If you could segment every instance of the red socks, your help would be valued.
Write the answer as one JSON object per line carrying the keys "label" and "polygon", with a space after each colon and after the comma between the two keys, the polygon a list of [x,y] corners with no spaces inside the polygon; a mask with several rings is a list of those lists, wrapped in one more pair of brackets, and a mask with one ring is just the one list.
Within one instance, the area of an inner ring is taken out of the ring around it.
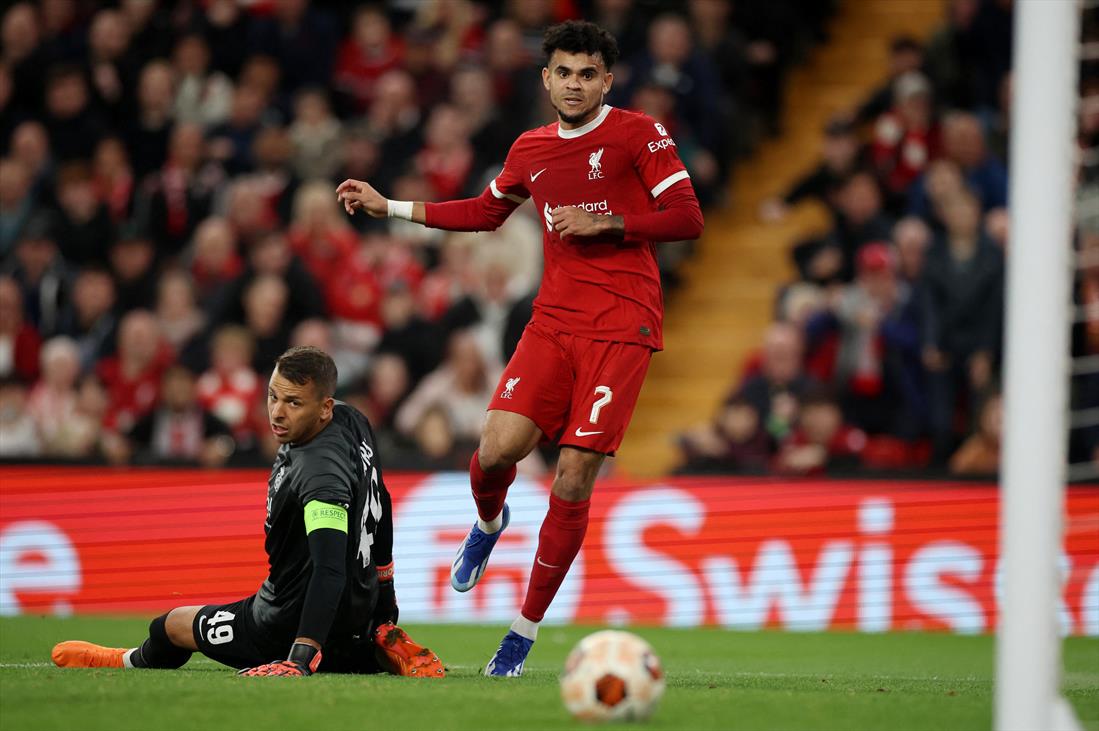
{"label": "red socks", "polygon": [[532,622],[540,622],[558,590],[583,542],[587,530],[590,501],[569,502],[551,494],[548,512],[540,530],[538,547],[525,600],[521,612],[521,616]]}
{"label": "red socks", "polygon": [[[590,501],[569,502],[550,494],[548,512],[541,527],[537,552],[521,614],[528,621],[538,623],[542,620],[580,548],[587,530]],[[508,488],[517,476],[515,465],[505,470],[486,472],[480,467],[479,456],[475,451],[470,464],[470,482],[479,517],[482,521],[489,522],[497,518],[502,511]]]}
{"label": "red socks", "polygon": [[478,452],[475,451],[470,464],[470,479],[472,491],[480,519],[487,522],[491,521],[500,515],[507,494],[507,490],[514,480],[517,473],[516,466],[512,465],[509,469],[490,472],[485,472],[480,466]]}

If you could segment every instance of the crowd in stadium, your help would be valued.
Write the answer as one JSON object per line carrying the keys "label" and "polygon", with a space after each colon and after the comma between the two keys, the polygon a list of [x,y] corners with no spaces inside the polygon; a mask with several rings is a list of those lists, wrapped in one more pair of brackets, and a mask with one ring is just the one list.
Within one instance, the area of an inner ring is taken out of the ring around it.
{"label": "crowd in stadium", "polygon": [[[774,323],[712,423],[683,434],[684,472],[774,470],[790,474],[816,474],[831,470],[944,470],[957,475],[988,475],[998,470],[1002,417],[1000,390],[1004,327],[1005,257],[1009,255],[1007,162],[1011,96],[1011,2],[952,0],[943,24],[925,43],[910,37],[896,38],[891,45],[889,79],[859,107],[835,118],[823,132],[820,164],[781,196],[766,200],[758,213],[766,221],[781,221],[801,201],[814,198],[828,207],[833,223],[826,235],[790,243],[797,279],[784,287],[777,298]],[[1093,62],[1081,70],[1077,249],[1090,254],[1099,243],[1099,219],[1096,215],[1099,76]],[[1073,331],[1073,356],[1099,353],[1095,261],[1087,261],[1075,290],[1079,322]],[[1099,435],[1093,427],[1072,432],[1072,462],[1099,461]],[[1072,380],[1075,408],[1097,406],[1097,375],[1082,374]],[[1095,24],[1085,25],[1085,36],[1099,39]]]}
{"label": "crowd in stadium", "polygon": [[[340,396],[369,415],[394,467],[465,469],[496,379],[527,320],[540,275],[540,222],[520,214],[492,234],[446,234],[399,221],[346,216],[336,205],[335,184],[346,178],[367,180],[396,200],[443,200],[480,194],[520,132],[554,119],[541,88],[539,46],[544,26],[569,17],[586,17],[615,32],[623,53],[609,103],[646,111],[672,133],[703,205],[726,205],[727,180],[737,157],[780,129],[784,74],[825,36],[832,3],[809,0],[587,0],[398,2],[357,5],[290,0],[92,3],[46,0],[9,5],[0,28],[0,456],[145,462],[266,463],[276,446],[266,426],[264,387],[273,359],[290,344],[315,344],[333,354],[340,368]],[[806,197],[828,205],[836,223],[826,236],[791,244],[799,276],[778,297],[775,322],[713,423],[683,434],[684,470],[811,472],[840,467],[905,468],[947,465],[956,472],[991,471],[997,455],[1006,214],[1011,3],[994,0],[953,0],[943,26],[926,44],[904,37],[892,47],[890,78],[864,105],[825,129],[820,166],[780,199],[766,201],[760,215],[776,221]],[[672,287],[687,244],[659,247],[666,284]],[[1096,353],[1099,336],[1088,329],[1076,347]],[[1074,447],[1089,456],[1099,438],[1085,433]],[[1080,297],[1099,302],[1099,285],[1084,284]]]}
{"label": "crowd in stadium", "polygon": [[[264,409],[267,377],[275,357],[290,344],[314,344],[333,354],[340,368],[340,396],[370,415],[391,466],[465,469],[491,390],[527,319],[540,275],[541,222],[517,215],[495,234],[446,235],[403,222],[348,217],[336,206],[335,185],[346,177],[367,180],[396,199],[442,200],[479,194],[497,171],[517,134],[554,119],[541,87],[540,35],[547,24],[581,15],[614,31],[623,51],[610,104],[646,110],[673,134],[703,203],[720,203],[732,159],[779,126],[782,76],[800,54],[821,38],[830,4],[800,0],[680,3],[621,0],[409,1],[357,5],[289,0],[99,3],[44,0],[11,4],[0,21],[0,212],[0,456],[108,460],[114,463],[268,461],[274,448]],[[686,247],[661,246],[669,282]]]}

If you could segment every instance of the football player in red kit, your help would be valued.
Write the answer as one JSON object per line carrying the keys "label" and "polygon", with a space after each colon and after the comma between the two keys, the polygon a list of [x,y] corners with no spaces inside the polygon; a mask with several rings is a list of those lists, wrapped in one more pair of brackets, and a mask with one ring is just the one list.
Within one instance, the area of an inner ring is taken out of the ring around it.
{"label": "football player in red kit", "polygon": [[387,200],[364,181],[345,180],[336,191],[348,213],[362,209],[372,216],[405,218],[430,227],[459,231],[493,230],[530,197],[544,220],[544,274],[531,319],[491,401],[479,445],[470,465],[472,490],[479,517],[459,549],[451,570],[451,583],[457,591],[469,591],[483,575],[492,549],[511,518],[505,498],[519,462],[543,440],[555,441],[561,448],[547,515],[543,523],[527,592],[520,614],[484,671],[487,675],[518,676],[537,636],[538,626],[583,542],[594,479],[605,457],[616,452],[630,419],[653,351],[662,349],[662,298],[654,243],[698,238],[704,222],[689,176],[665,128],[648,116],[604,105],[618,51],[614,37],[591,22],[569,21],[547,29],[542,47],[547,60],[541,76],[559,121],[524,133],[513,144],[503,169],[478,198],[438,203]]}

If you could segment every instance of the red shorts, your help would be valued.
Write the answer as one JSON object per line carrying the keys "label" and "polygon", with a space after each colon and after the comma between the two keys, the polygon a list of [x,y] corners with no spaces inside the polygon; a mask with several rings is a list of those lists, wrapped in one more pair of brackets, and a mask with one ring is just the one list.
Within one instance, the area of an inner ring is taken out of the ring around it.
{"label": "red shorts", "polygon": [[504,371],[488,409],[519,413],[533,420],[548,440],[563,446],[575,446],[612,455],[620,444],[633,412],[652,354],[651,349],[641,344],[593,340],[553,330],[532,322],[526,327],[515,352]]}

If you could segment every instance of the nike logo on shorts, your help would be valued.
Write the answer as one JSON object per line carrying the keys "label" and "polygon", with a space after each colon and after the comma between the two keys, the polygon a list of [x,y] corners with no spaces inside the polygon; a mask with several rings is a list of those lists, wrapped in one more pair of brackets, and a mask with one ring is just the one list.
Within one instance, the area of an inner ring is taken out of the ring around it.
{"label": "nike logo on shorts", "polygon": [[560,568],[559,566],[547,564],[540,559],[540,557],[536,556],[536,563],[544,567],[553,569]]}
{"label": "nike logo on shorts", "polygon": [[544,168],[536,173],[532,172],[530,174],[530,180],[532,183],[536,181],[537,178],[549,168]]}
{"label": "nike logo on shorts", "polygon": [[578,437],[583,437],[593,435],[602,434],[604,431],[583,431],[579,426],[574,434]]}

